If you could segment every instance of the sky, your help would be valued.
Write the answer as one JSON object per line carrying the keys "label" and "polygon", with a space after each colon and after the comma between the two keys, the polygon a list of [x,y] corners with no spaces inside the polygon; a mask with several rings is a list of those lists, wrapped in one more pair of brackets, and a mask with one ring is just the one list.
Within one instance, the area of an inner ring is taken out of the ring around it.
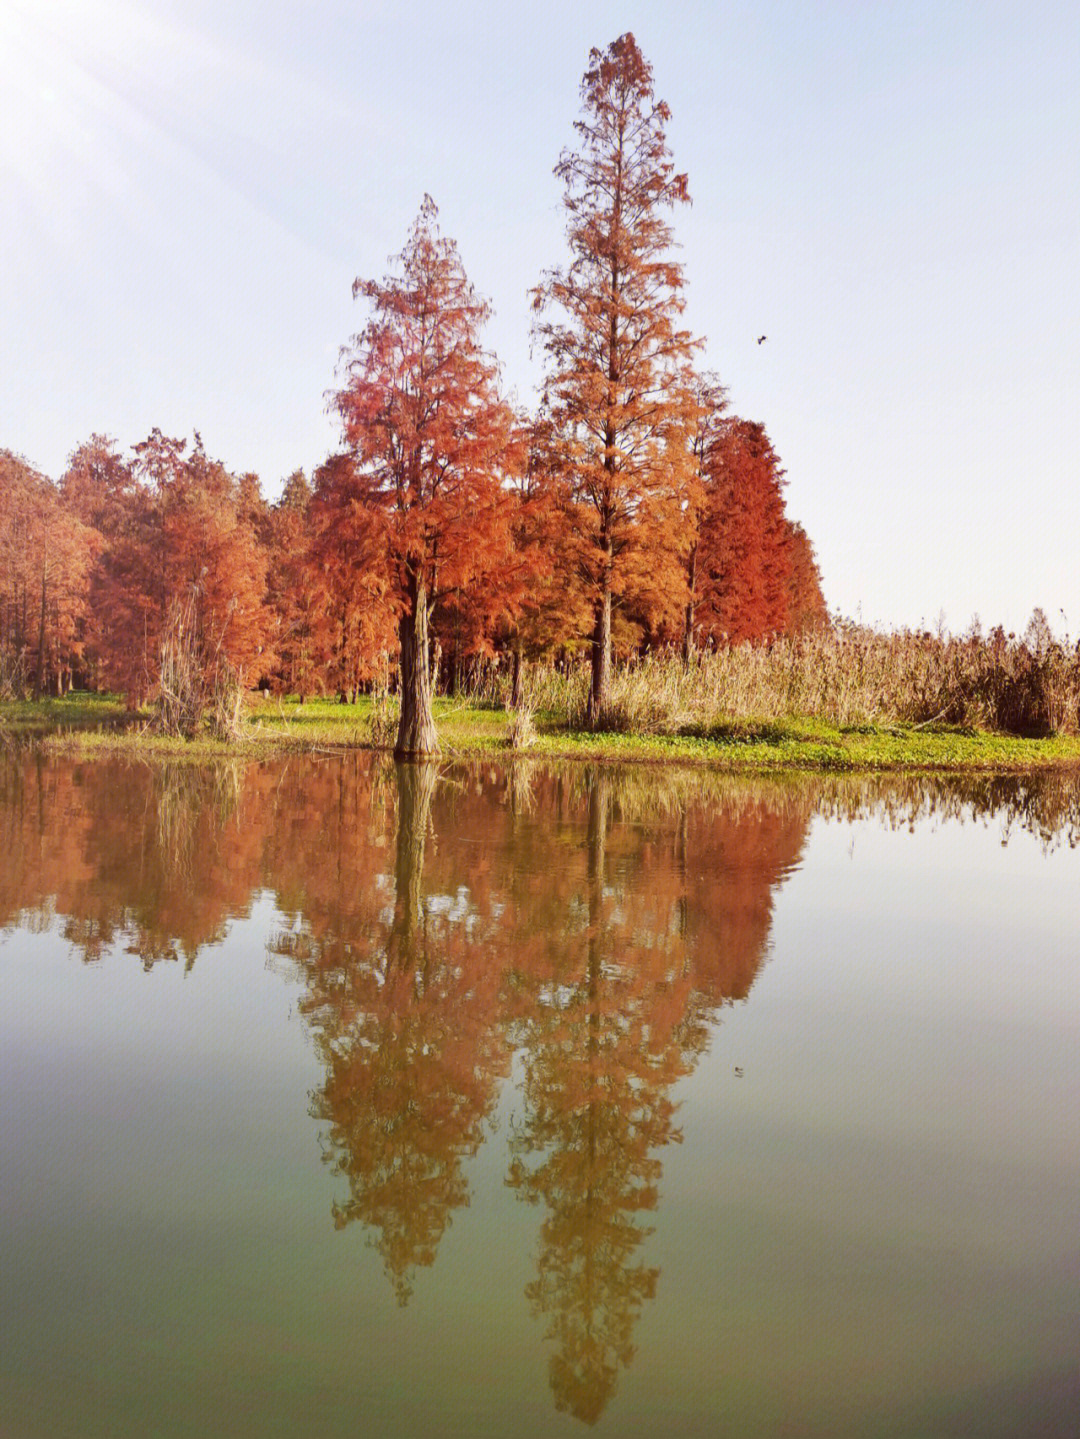
{"label": "sky", "polygon": [[687,325],[707,342],[698,362],[727,384],[732,412],[765,425],[787,473],[787,509],[814,541],[830,610],[880,627],[1002,625],[1020,631],[1037,604],[1058,632],[1080,635],[1080,7],[1070,2],[757,0],[753,3],[392,3],[388,1],[0,0],[0,443],[56,479],[76,445],[101,432],[128,449],[152,430],[201,438],[233,472],[255,471],[270,498],[297,466],[309,473],[341,439],[327,405],[342,349],[366,319],[351,282],[386,274],[428,192],[471,280],[495,309],[484,336],[521,404],[534,403],[543,372],[543,352],[530,350],[530,287],[567,256],[556,160],[572,144],[589,50],[632,31],[672,112],[667,139],[694,201],[671,217],[686,281]]}

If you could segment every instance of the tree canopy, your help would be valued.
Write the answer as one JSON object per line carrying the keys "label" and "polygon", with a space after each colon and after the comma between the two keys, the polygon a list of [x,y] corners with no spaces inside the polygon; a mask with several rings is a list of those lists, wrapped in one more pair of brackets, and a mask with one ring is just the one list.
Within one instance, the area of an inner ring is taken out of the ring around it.
{"label": "tree canopy", "polygon": [[101,432],[76,447],[58,484],[11,450],[0,451],[0,698],[81,687],[121,690],[134,706],[165,694],[164,669],[183,651],[196,694],[185,727],[197,729],[205,698],[222,682],[353,699],[364,688],[396,686],[401,698],[396,751],[415,758],[437,751],[431,696],[440,685],[454,690],[477,666],[504,665],[512,671],[511,702],[522,703],[522,668],[539,659],[590,663],[588,722],[602,726],[612,654],[758,641],[828,623],[813,545],[785,510],[783,469],[764,425],[738,416],[720,376],[694,367],[701,343],[683,325],[685,289],[671,218],[689,199],[688,176],[676,170],[667,144],[668,105],[654,95],[652,69],[630,33],[588,56],[574,141],[554,167],[563,188],[567,258],[546,271],[533,291],[534,333],[546,359],[544,392],[531,415],[502,396],[497,362],[481,343],[488,312],[428,196],[388,276],[356,280],[352,293],[368,307],[364,324],[345,349],[330,403],[342,426],[342,448],[283,480],[280,498],[268,504],[255,474],[230,472],[201,442],[154,429],[127,452]]}

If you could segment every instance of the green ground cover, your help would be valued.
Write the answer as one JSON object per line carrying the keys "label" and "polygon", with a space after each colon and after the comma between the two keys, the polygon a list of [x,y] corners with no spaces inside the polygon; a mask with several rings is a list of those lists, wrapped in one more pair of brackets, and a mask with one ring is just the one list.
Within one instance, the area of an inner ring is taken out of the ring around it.
{"label": "green ground cover", "polygon": [[[704,730],[670,734],[596,733],[568,728],[553,715],[540,710],[534,717],[536,736],[525,752],[536,757],[703,764],[721,769],[754,771],[792,769],[817,771],[921,769],[1015,772],[1050,766],[1080,766],[1080,737],[1029,739],[958,728],[891,724],[838,727],[817,719],[719,723]],[[249,698],[243,738],[236,745],[207,738],[187,741],[154,734],[149,713],[130,716],[117,698],[76,693],[64,699],[0,705],[0,735],[35,737],[50,748],[89,754],[120,750],[195,758],[226,753],[268,754],[276,752],[391,747],[377,744],[379,720],[368,697],[346,706],[327,700]],[[510,754],[510,716],[502,710],[441,697],[433,707],[444,755]],[[384,715],[382,738],[388,733]]]}

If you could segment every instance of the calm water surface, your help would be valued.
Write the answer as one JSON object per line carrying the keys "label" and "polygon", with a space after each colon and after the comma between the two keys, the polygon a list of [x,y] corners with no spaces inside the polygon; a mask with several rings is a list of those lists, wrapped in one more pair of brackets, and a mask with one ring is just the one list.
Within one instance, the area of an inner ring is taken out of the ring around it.
{"label": "calm water surface", "polygon": [[594,1430],[620,1436],[1065,1436],[1080,1432],[1080,782],[745,782],[694,773],[490,766],[400,769],[359,756],[202,768],[8,756],[0,768],[0,1428],[5,1436],[552,1436]]}

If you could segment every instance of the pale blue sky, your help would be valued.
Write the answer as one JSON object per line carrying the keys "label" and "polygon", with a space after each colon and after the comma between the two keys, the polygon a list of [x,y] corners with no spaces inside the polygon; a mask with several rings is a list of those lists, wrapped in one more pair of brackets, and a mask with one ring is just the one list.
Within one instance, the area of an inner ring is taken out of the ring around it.
{"label": "pale blue sky", "polygon": [[0,441],[55,477],[72,449],[95,430],[131,446],[156,424],[169,433],[201,432],[208,450],[235,470],[256,469],[271,496],[296,465],[311,471],[338,439],[325,407],[339,348],[364,320],[351,280],[383,274],[428,191],[474,282],[496,308],[487,336],[520,400],[531,401],[541,362],[529,358],[529,287],[565,254],[555,159],[572,137],[588,50],[632,29],[673,112],[668,134],[678,168],[688,171],[694,206],[674,217],[687,279],[688,317],[740,415],[765,422],[789,475],[788,508],[815,541],[830,607],[881,624],[997,622],[1020,628],[1035,604],[1080,633],[1080,9],[1073,3],[624,3],[308,3],[211,4],[196,0],[0,0]]}

